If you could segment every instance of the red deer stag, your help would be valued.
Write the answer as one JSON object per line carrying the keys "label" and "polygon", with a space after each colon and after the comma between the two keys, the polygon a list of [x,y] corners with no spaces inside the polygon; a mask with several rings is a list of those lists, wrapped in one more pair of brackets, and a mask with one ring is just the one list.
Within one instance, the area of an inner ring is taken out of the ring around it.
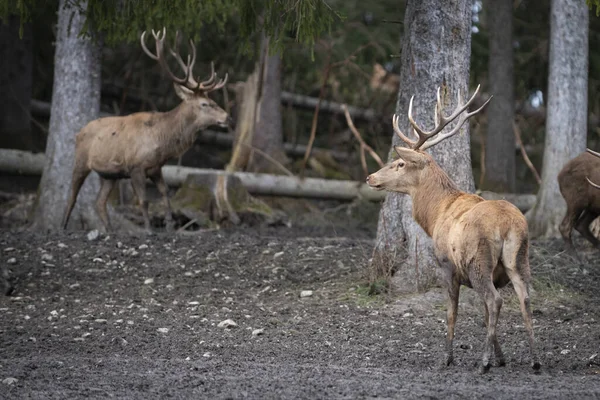
{"label": "red deer stag", "polygon": [[565,216],[560,225],[559,230],[566,244],[567,250],[579,258],[573,244],[571,235],[574,228],[586,239],[596,247],[600,249],[600,241],[590,232],[590,225],[600,214],[600,192],[596,189],[600,188],[595,182],[600,182],[600,154],[588,149],[565,164],[557,177],[560,191],[567,205],[567,210]]}
{"label": "red deer stag", "polygon": [[[413,203],[412,215],[416,221],[433,240],[435,255],[444,273],[448,292],[447,329],[445,365],[453,364],[453,342],[460,286],[465,285],[474,289],[482,299],[485,307],[485,320],[487,328],[487,338],[483,352],[481,372],[487,372],[490,367],[490,358],[494,355],[498,365],[505,365],[505,360],[497,338],[496,328],[503,301],[497,290],[511,281],[519,299],[522,314],[528,334],[532,367],[536,370],[540,368],[535,349],[529,294],[530,272],[528,256],[528,228],[526,220],[517,207],[504,200],[485,200],[479,196],[461,191],[449,177],[424,150],[457,133],[466,121],[485,107],[489,100],[477,110],[463,114],[477,94],[480,86],[463,106],[459,92],[457,109],[448,117],[443,116],[440,92],[438,88],[435,115],[435,128],[428,133],[419,127],[412,116],[413,97],[409,102],[408,118],[416,140],[409,139],[399,128],[397,114],[393,118],[394,131],[410,148],[394,147],[400,157],[367,178],[367,183],[374,189],[391,191],[410,195]],[[439,134],[447,124],[460,116],[455,128],[444,134]]]}
{"label": "red deer stag", "polygon": [[[146,177],[155,183],[165,202],[167,229],[171,230],[173,222],[167,186],[162,175],[161,168],[169,159],[180,156],[193,145],[197,132],[212,125],[228,126],[230,122],[228,114],[207,96],[209,92],[222,88],[227,80],[227,76],[217,83],[213,62],[211,65],[211,74],[209,80],[197,82],[191,74],[196,58],[196,51],[193,40],[188,41],[191,53],[186,64],[176,50],[168,49],[185,73],[183,78],[177,77],[170,69],[165,58],[165,44],[166,28],[161,32],[152,32],[155,41],[156,55],[147,49],[145,42],[145,31],[141,36],[141,44],[144,51],[149,57],[157,61],[173,82],[176,94],[183,100],[177,107],[167,112],[140,112],[125,116],[99,118],[90,122],[80,130],[76,137],[75,157],[70,194],[62,225],[65,230],[80,188],[91,170],[98,172],[101,179],[101,186],[96,203],[96,209],[106,229],[111,229],[106,206],[109,195],[117,180],[130,177],[142,211],[146,230],[150,232],[150,225],[145,188]],[[179,41],[179,31],[175,39],[176,47]]]}

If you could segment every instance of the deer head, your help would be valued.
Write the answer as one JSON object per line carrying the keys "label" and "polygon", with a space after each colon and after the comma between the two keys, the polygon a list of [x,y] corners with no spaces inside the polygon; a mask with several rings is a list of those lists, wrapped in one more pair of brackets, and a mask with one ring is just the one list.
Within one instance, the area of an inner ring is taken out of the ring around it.
{"label": "deer head", "polygon": [[[586,179],[590,185],[598,189],[600,189],[600,185],[597,184],[593,182],[586,176]],[[594,151],[588,148],[587,147],[586,151],[591,154],[595,156],[600,158],[600,153]]]}
{"label": "deer head", "polygon": [[[435,126],[433,130],[426,131],[419,127],[412,116],[414,95],[410,99],[408,111],[408,116],[413,136],[417,140],[412,140],[401,131],[398,124],[399,116],[394,114],[392,121],[395,132],[408,147],[393,147],[400,158],[390,163],[375,173],[368,176],[366,181],[373,189],[393,191],[411,195],[413,190],[420,186],[424,179],[428,179],[431,166],[436,164],[431,156],[423,151],[456,134],[467,120],[482,110],[491,100],[491,96],[481,107],[474,111],[463,113],[473,101],[479,90],[479,85],[471,98],[463,105],[459,89],[458,96],[458,105],[452,114],[447,117],[443,115],[443,109],[439,87],[437,91],[437,100],[435,108]],[[460,116],[459,120],[449,132],[439,134],[445,127]]]}
{"label": "deer head", "polygon": [[207,96],[211,92],[220,89],[227,83],[228,75],[226,74],[224,79],[217,82],[217,76],[214,70],[214,63],[211,61],[211,72],[210,76],[207,80],[203,81],[196,80],[193,76],[192,70],[196,60],[196,48],[192,39],[189,39],[189,45],[190,53],[187,58],[187,62],[184,62],[178,51],[179,44],[180,40],[179,31],[176,32],[175,46],[175,50],[168,48],[169,52],[176,60],[179,65],[183,70],[184,74],[183,78],[178,77],[172,72],[165,59],[165,47],[166,27],[160,32],[151,31],[155,41],[156,50],[156,54],[153,53],[146,47],[145,40],[146,31],[143,32],[140,39],[142,48],[149,57],[157,61],[173,82],[176,94],[186,103],[190,105],[193,109],[200,126],[218,125],[223,127],[227,127],[231,120],[227,113],[212,100]]}

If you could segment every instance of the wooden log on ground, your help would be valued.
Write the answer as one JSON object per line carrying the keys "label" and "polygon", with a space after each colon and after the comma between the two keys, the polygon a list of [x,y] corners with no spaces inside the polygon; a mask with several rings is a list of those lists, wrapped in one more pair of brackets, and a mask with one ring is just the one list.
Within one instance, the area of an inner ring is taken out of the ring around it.
{"label": "wooden log on ground", "polygon": [[[293,197],[322,198],[344,200],[352,200],[360,196],[371,201],[380,201],[385,198],[386,192],[372,190],[365,183],[356,181],[309,178],[301,179],[296,177],[242,172],[235,172],[230,174],[239,178],[244,186],[251,194]],[[28,152],[17,150],[0,149],[0,172],[4,172],[28,175],[41,175],[44,165],[44,153],[35,154]],[[171,186],[179,186],[186,179],[189,174],[203,174],[218,175],[227,173],[221,170],[202,169],[170,165],[165,165],[162,169],[167,184]],[[531,208],[535,201],[535,195],[529,194],[496,193],[484,191],[479,194],[486,199],[504,199],[514,204],[523,212]]]}

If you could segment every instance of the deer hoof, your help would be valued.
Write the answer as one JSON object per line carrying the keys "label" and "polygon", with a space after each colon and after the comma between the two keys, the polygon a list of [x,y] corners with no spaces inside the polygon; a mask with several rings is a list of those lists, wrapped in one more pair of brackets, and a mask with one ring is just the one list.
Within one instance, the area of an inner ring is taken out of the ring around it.
{"label": "deer hoof", "polygon": [[479,371],[480,374],[485,374],[490,371],[490,366],[491,366],[489,362],[488,363],[484,363],[480,366]]}

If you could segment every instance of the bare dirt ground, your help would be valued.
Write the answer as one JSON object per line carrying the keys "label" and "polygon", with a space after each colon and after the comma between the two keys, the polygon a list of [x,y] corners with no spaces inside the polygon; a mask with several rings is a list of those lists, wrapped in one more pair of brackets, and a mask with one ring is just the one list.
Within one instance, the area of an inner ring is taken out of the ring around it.
{"label": "bare dirt ground", "polygon": [[477,368],[485,335],[480,304],[470,289],[462,288],[455,344],[456,366],[440,369],[445,335],[445,296],[441,289],[409,297],[387,295],[367,296],[366,268],[375,232],[348,224],[321,228],[309,227],[241,228],[182,235],[159,233],[153,236],[103,235],[89,241],[86,232],[44,234],[14,229],[0,230],[0,266],[9,267],[17,290],[11,297],[0,296],[0,399],[158,398],[275,399],[368,398],[404,398],[585,399],[600,398],[600,253],[577,241],[586,265],[580,266],[561,253],[563,245],[559,241],[533,242],[530,261],[535,279],[532,301],[542,370],[536,374],[530,369],[525,331],[512,288],[502,291],[505,302],[498,327],[508,365],[480,376]]}

